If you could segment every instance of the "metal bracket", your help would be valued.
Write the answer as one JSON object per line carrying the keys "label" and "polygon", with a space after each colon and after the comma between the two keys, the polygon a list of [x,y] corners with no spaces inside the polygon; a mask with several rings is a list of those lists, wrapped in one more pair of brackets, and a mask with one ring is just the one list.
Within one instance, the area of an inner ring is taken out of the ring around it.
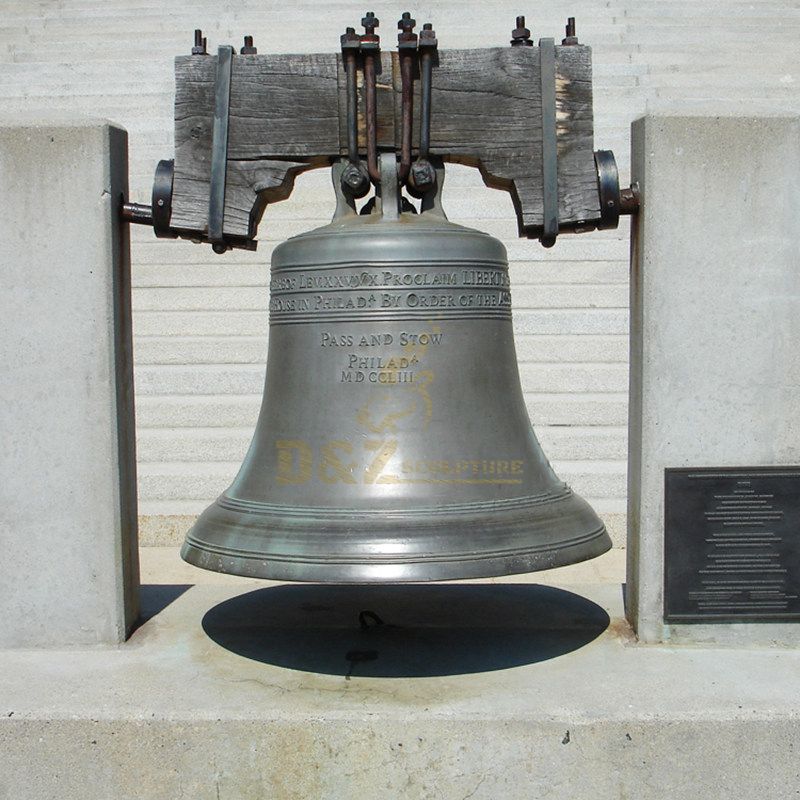
{"label": "metal bracket", "polygon": [[230,93],[233,55],[234,49],[229,45],[221,45],[218,49],[215,90],[215,107],[213,124],[208,222],[208,239],[212,244],[215,253],[224,253],[228,248],[224,238],[224,219],[230,104]]}
{"label": "metal bracket", "polygon": [[161,238],[177,238],[177,234],[170,227],[174,173],[174,160],[159,160],[155,173],[152,194],[152,223],[156,237]]}
{"label": "metal bracket", "polygon": [[559,230],[558,163],[556,116],[556,106],[555,43],[553,38],[544,38],[539,40],[542,124],[542,176],[543,198],[543,224],[540,242],[545,247],[552,247],[555,243]]}
{"label": "metal bracket", "polygon": [[621,208],[619,177],[618,170],[613,152],[608,150],[597,150],[594,155],[597,172],[598,189],[600,206],[600,221],[597,226],[598,229],[614,229],[618,227]]}

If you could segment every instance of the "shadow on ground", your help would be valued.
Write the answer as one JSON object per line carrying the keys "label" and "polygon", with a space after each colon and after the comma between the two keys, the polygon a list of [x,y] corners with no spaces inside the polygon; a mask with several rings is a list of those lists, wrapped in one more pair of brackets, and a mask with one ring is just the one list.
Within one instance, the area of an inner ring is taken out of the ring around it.
{"label": "shadow on ground", "polygon": [[227,650],[255,661],[303,671],[334,675],[374,677],[429,677],[493,671],[553,659],[583,647],[604,632],[611,622],[605,610],[586,598],[558,588],[524,584],[418,585],[360,586],[291,585],[260,589],[237,596],[210,609],[203,618],[203,629],[210,638]]}
{"label": "shadow on ground", "polygon": [[139,594],[140,612],[137,627],[139,627],[162,611],[192,587],[192,584],[141,584]]}

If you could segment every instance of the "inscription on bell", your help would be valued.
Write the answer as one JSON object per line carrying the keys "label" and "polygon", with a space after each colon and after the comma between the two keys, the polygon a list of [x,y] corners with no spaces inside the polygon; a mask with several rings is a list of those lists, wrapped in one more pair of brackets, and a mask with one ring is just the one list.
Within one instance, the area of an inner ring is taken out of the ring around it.
{"label": "inscription on bell", "polygon": [[[395,343],[395,336],[390,333],[379,333],[361,334],[325,332],[320,334],[321,347],[364,347],[389,346]],[[415,333],[402,331],[396,336],[397,344],[403,347],[410,345],[420,345],[424,347],[431,345],[438,345],[442,343],[444,336],[444,332],[427,332]]]}
{"label": "inscription on bell", "polygon": [[329,267],[310,272],[302,271],[287,273],[275,271],[271,281],[270,311],[273,322],[313,320],[321,316],[336,318],[343,314],[352,319],[366,319],[380,311],[382,318],[407,315],[410,319],[421,313],[433,313],[437,316],[459,316],[476,312],[506,318],[510,317],[511,299],[507,268],[483,266],[479,268],[461,268],[453,270],[428,270],[388,269],[348,272],[338,267]]}

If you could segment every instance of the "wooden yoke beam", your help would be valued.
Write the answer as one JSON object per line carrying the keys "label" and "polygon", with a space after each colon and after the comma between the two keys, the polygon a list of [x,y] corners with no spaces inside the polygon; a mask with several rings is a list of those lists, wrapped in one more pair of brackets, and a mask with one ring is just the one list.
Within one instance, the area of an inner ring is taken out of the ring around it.
{"label": "wooden yoke beam", "polygon": [[[253,239],[266,204],[288,198],[297,173],[326,165],[347,154],[345,75],[339,54],[234,55],[231,82],[224,226],[224,236]],[[478,167],[487,185],[511,192],[522,236],[540,236],[543,220],[542,187],[542,118],[538,47],[523,47],[440,51],[433,71],[430,154],[448,161]],[[562,230],[594,226],[601,219],[593,138],[591,48],[582,45],[555,47],[559,223]],[[171,228],[186,235],[207,232],[217,56],[194,55],[176,57],[175,160]],[[383,150],[399,150],[401,99],[397,52],[383,51],[378,79],[378,147]],[[363,88],[359,87],[359,143],[363,154],[365,139]],[[419,114],[416,108],[413,142],[417,144]]]}

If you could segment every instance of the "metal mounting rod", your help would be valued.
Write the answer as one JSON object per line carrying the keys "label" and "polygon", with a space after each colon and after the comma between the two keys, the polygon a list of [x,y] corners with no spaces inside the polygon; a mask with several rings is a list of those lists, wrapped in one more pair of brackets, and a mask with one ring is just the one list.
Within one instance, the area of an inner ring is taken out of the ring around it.
{"label": "metal mounting rod", "polygon": [[153,226],[153,211],[152,206],[138,203],[124,202],[121,207],[120,214],[123,222]]}
{"label": "metal mounting rod", "polygon": [[366,129],[366,140],[367,166],[369,177],[373,184],[378,186],[381,179],[377,156],[377,102],[376,79],[376,62],[380,56],[380,38],[375,32],[375,28],[379,26],[379,21],[372,12],[367,12],[361,23],[366,31],[361,37],[361,50],[363,58]]}
{"label": "metal mounting rod", "polygon": [[359,159],[358,146],[358,131],[357,108],[358,97],[357,84],[357,55],[360,44],[360,38],[352,27],[348,27],[341,38],[342,54],[346,77],[346,114],[348,157],[351,164],[358,164]]}
{"label": "metal mounting rod", "polygon": [[358,90],[357,83],[358,55],[361,45],[361,37],[349,26],[341,37],[342,56],[346,77],[346,118],[348,163],[340,173],[342,187],[353,197],[362,197],[369,191],[370,185],[369,177],[361,165],[358,146]]}
{"label": "metal mounting rod", "polygon": [[420,80],[420,124],[418,156],[411,168],[407,186],[412,194],[421,196],[433,189],[436,183],[436,171],[430,162],[431,107],[433,66],[438,44],[434,30],[431,23],[425,23],[419,37],[418,47]]}
{"label": "metal mounting rod", "polygon": [[412,32],[417,22],[411,16],[409,12],[404,12],[398,24],[398,49],[400,62],[402,101],[401,130],[401,150],[400,165],[398,176],[401,186],[407,182],[411,167],[411,144],[413,121],[413,83],[414,63],[417,46],[417,35]]}
{"label": "metal mounting rod", "polygon": [[[433,54],[436,48],[435,38],[433,44],[421,45],[425,41],[421,38],[419,47],[420,61],[420,123],[419,146],[419,158],[428,160],[430,145],[431,106]],[[430,24],[426,24],[423,33],[433,32]]]}

